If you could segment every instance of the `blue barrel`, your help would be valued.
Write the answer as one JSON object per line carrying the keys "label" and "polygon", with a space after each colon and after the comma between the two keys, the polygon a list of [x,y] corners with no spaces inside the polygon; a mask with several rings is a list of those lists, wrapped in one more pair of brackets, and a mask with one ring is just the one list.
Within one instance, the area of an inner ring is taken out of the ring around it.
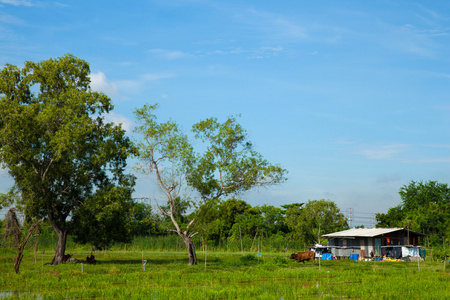
{"label": "blue barrel", "polygon": [[359,255],[360,254],[350,254],[350,259],[357,261],[358,261]]}

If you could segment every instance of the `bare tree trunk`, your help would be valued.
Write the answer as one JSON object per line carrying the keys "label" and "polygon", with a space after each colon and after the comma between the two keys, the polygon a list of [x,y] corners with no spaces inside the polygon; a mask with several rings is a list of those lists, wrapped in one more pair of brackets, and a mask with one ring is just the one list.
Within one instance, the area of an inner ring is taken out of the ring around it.
{"label": "bare tree trunk", "polygon": [[188,265],[197,265],[197,258],[195,250],[195,246],[193,242],[191,237],[182,233],[180,234],[178,234],[182,237],[188,251],[189,261]]}
{"label": "bare tree trunk", "polygon": [[16,274],[20,273],[19,272],[19,268],[23,257],[23,252],[26,245],[35,228],[38,226],[41,221],[39,219],[39,221],[34,224],[33,224],[28,233],[28,234],[25,239],[21,246],[19,248],[19,253],[16,260],[14,267]]}

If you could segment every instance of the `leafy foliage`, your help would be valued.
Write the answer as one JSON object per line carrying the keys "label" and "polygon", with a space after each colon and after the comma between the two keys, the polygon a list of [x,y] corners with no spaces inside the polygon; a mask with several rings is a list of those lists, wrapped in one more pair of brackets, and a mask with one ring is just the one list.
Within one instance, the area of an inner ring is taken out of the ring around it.
{"label": "leafy foliage", "polygon": [[74,236],[74,242],[85,244],[90,244],[97,249],[103,249],[108,248],[113,242],[130,242],[133,236],[132,231],[133,228],[131,222],[133,202],[131,196],[133,180],[122,182],[122,186],[106,185],[99,190],[90,198],[85,200],[82,206],[74,211],[70,224],[70,231]]}
{"label": "leafy foliage", "polygon": [[234,117],[230,117],[223,123],[219,123],[216,118],[209,118],[194,125],[192,129],[197,139],[201,139],[206,145],[207,148],[205,152],[196,156],[196,160],[192,164],[188,164],[190,171],[187,175],[188,184],[201,194],[202,199],[216,199],[223,196],[239,194],[252,188],[260,186],[267,186],[284,182],[287,171],[281,167],[276,165],[272,165],[253,149],[252,144],[248,139],[247,133],[237,121]]}
{"label": "leafy foliage", "polygon": [[0,209],[10,207],[15,204],[17,205],[20,204],[20,192],[15,184],[7,193],[0,193]]}
{"label": "leafy foliage", "polygon": [[128,156],[134,150],[122,127],[104,121],[104,115],[113,109],[111,101],[105,94],[91,91],[89,87],[90,81],[90,72],[88,63],[69,54],[57,59],[50,59],[40,62],[26,61],[23,70],[8,64],[0,71],[0,154],[0,160],[13,178],[21,196],[21,202],[27,217],[47,218],[58,235],[59,239],[54,263],[62,263],[67,232],[66,220],[73,211],[80,207],[85,199],[92,199],[96,191],[121,181]]}
{"label": "leafy foliage", "polygon": [[203,238],[209,241],[214,241],[215,246],[225,243],[227,239],[240,239],[241,236],[247,236],[253,240],[257,236],[276,237],[280,234],[281,238],[289,231],[285,222],[285,217],[282,209],[269,205],[256,206],[254,207],[242,200],[232,198],[224,201],[209,202],[209,205],[202,206],[202,212],[197,217],[195,229],[199,231]]}
{"label": "leafy foliage", "polygon": [[134,202],[132,203],[130,219],[128,220],[131,227],[131,231],[133,236],[141,237],[151,235],[161,235],[166,233],[166,231],[162,229],[161,221],[159,215],[154,212],[153,211],[151,206],[143,203],[138,203]]}
{"label": "leafy foliage", "polygon": [[348,228],[347,220],[333,201],[321,199],[323,200],[310,200],[302,208],[302,204],[293,205],[288,207],[286,214],[287,215],[286,222],[294,237],[299,239],[308,244],[320,243],[320,237],[325,234],[341,230]]}
{"label": "leafy foliage", "polygon": [[429,241],[431,245],[440,245],[444,241],[450,237],[450,187],[446,184],[435,182],[437,181],[419,182],[411,181],[408,185],[402,186],[399,192],[402,200],[400,205],[390,208],[386,214],[376,214],[377,226],[398,227],[408,228],[412,230],[430,235]]}

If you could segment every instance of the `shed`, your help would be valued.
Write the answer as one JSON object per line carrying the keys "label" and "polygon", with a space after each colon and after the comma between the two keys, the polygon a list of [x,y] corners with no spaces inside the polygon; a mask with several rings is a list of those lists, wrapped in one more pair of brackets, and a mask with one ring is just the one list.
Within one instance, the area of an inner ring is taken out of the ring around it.
{"label": "shed", "polygon": [[411,250],[414,248],[419,248],[419,237],[423,237],[428,235],[409,230],[404,228],[354,228],[346,230],[323,235],[323,237],[328,239],[328,246],[332,248],[332,255],[338,257],[350,257],[351,254],[357,254],[362,257],[377,257],[386,256],[393,252],[391,250],[398,247],[405,249],[399,251],[409,256],[412,253],[419,253],[419,251]]}

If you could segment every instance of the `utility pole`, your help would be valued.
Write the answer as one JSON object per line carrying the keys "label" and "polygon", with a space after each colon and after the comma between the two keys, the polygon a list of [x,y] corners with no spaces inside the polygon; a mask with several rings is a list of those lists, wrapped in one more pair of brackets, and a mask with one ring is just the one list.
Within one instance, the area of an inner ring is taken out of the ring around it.
{"label": "utility pole", "polygon": [[352,228],[352,208],[349,208],[348,219],[349,223],[349,227]]}

